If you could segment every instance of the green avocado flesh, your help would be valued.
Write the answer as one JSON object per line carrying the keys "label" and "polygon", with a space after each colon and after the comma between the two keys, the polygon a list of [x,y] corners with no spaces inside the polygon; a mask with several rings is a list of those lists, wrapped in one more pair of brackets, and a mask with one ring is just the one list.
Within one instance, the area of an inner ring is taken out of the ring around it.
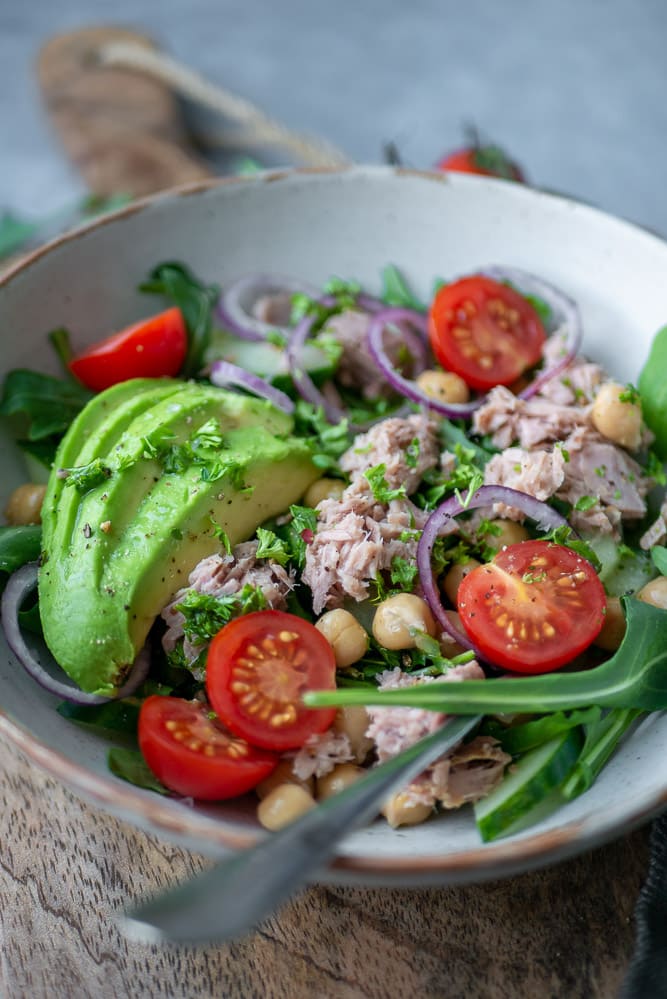
{"label": "green avocado flesh", "polygon": [[[320,474],[313,465],[307,444],[290,436],[293,420],[265,401],[194,383],[141,379],[122,383],[95,397],[75,420],[61,444],[43,506],[43,548],[39,582],[39,604],[45,640],[57,662],[83,690],[111,695],[123,682],[155,618],[200,559],[222,549],[216,531],[223,529],[233,545],[249,537],[262,522],[286,510]],[[58,469],[78,469],[91,463],[102,470],[75,485]]]}

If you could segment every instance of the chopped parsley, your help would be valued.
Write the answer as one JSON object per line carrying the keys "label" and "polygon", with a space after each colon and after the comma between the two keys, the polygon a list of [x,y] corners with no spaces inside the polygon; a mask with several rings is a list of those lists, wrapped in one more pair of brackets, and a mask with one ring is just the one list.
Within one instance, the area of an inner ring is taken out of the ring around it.
{"label": "chopped parsley", "polygon": [[381,463],[363,472],[369,484],[374,497],[378,503],[386,504],[393,500],[405,497],[407,495],[405,485],[391,489],[385,477],[386,467],[386,463]]}
{"label": "chopped parsley", "polygon": [[390,579],[392,584],[404,591],[412,591],[418,574],[418,568],[415,560],[409,560],[395,555],[391,562],[390,569]]}
{"label": "chopped parsley", "polygon": [[599,502],[598,497],[587,495],[583,495],[574,503],[574,509],[579,512],[585,512],[591,509]]}
{"label": "chopped parsley", "polygon": [[290,560],[290,552],[287,543],[276,535],[273,531],[258,526],[256,534],[258,542],[256,557],[269,559],[281,565],[285,565]]}
{"label": "chopped parsley", "polygon": [[292,559],[300,570],[304,568],[307,543],[308,545],[313,539],[317,525],[317,511],[310,507],[296,505],[292,504],[289,509],[292,518],[286,529],[287,539]]}
{"label": "chopped parsley", "polygon": [[267,601],[261,588],[246,584],[238,593],[218,597],[193,590],[188,591],[175,608],[184,615],[184,635],[192,644],[204,644],[210,641],[231,619],[244,614],[266,609]]}
{"label": "chopped parsley", "polygon": [[635,404],[635,405],[640,403],[640,394],[636,387],[629,383],[628,382],[618,397],[619,401],[625,403]]}
{"label": "chopped parsley", "polygon": [[420,451],[420,444],[419,440],[416,436],[407,447],[405,453],[405,457],[406,465],[410,468],[415,468],[417,467]]}
{"label": "chopped parsley", "polygon": [[64,485],[74,487],[79,493],[84,493],[99,485],[110,477],[112,473],[111,469],[99,457],[82,466],[58,470],[58,476],[66,480]]}

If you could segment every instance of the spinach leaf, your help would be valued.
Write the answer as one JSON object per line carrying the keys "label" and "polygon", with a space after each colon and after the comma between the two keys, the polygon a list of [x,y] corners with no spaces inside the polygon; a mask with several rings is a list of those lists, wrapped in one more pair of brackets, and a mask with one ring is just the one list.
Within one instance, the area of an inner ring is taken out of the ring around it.
{"label": "spinach leaf", "polygon": [[114,747],[109,752],[107,757],[109,770],[116,776],[136,786],[168,796],[171,792],[156,778],[148,766],[139,750]]}
{"label": "spinach leaf", "polygon": [[0,406],[0,415],[17,416],[22,424],[21,434],[25,434],[30,442],[43,440],[64,434],[74,418],[83,408],[93,394],[73,381],[67,381],[48,375],[24,369],[16,369],[9,372],[5,380]]}
{"label": "spinach leaf", "polygon": [[78,723],[111,732],[135,736],[137,731],[140,703],[139,698],[126,698],[121,700],[111,700],[106,703],[98,705],[80,705],[65,701],[58,705],[57,710],[62,717]]}
{"label": "spinach leaf", "polygon": [[569,713],[558,712],[509,728],[498,722],[488,721],[485,725],[484,731],[498,740],[504,751],[516,756],[547,742],[564,732],[583,724],[591,724],[599,721],[602,711],[597,706]]}
{"label": "spinach leaf", "polygon": [[642,411],[646,423],[655,435],[654,449],[661,460],[667,459],[667,381],[664,374],[667,369],[667,326],[663,326],[656,334],[648,357],[640,374],[638,384],[641,397]]}
{"label": "spinach leaf", "polygon": [[185,265],[177,262],[165,262],[156,266],[150,274],[148,280],[139,286],[139,290],[146,293],[163,295],[182,310],[189,336],[189,344],[187,356],[180,374],[182,378],[194,377],[201,371],[204,353],[208,344],[213,323],[213,309],[220,296],[220,289],[216,284],[206,285],[199,281]]}
{"label": "spinach leaf", "polygon": [[28,526],[0,526],[0,572],[11,574],[27,563],[35,561],[40,557],[42,530],[40,525],[32,525]]}

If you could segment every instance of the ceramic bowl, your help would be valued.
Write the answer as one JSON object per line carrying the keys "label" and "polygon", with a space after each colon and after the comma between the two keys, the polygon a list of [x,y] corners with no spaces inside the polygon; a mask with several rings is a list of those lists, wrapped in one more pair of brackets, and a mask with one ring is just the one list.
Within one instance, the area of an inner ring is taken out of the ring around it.
{"label": "ceramic bowl", "polygon": [[[319,284],[333,275],[357,279],[371,292],[379,290],[380,271],[389,261],[400,267],[418,293],[427,299],[435,277],[461,275],[494,262],[521,267],[551,280],[578,301],[583,314],[586,352],[624,382],[635,379],[656,329],[667,320],[667,245],[651,234],[580,204],[504,182],[379,168],[358,168],[331,172],[278,172],[240,181],[205,184],[171,192],[134,205],[63,238],[41,250],[0,281],[1,369],[25,366],[58,372],[44,334],[59,325],[68,327],[77,346],[93,341],[154,309],[154,302],[134,290],[150,269],[162,259],[182,259],[204,278],[223,282],[250,271],[277,271]],[[617,836],[644,821],[667,804],[667,717],[651,715],[633,732],[590,791],[523,834],[483,846],[468,807],[416,827],[392,831],[382,820],[352,834],[341,844],[339,856],[323,877],[335,881],[396,884],[478,880],[505,875],[557,860]],[[212,855],[250,845],[261,835],[250,800],[194,807],[135,788],[107,772],[105,741],[58,716],[55,700],[31,682],[2,642],[0,649],[0,729],[26,756],[93,802],[136,825]],[[1,501],[26,477],[21,457],[5,435],[2,452]]]}

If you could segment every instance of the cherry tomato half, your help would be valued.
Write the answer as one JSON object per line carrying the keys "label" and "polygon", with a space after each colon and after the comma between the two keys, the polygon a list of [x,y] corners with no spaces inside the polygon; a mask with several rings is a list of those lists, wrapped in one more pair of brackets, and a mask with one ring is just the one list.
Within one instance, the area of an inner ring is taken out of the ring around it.
{"label": "cherry tomato half", "polygon": [[137,323],[97,343],[71,361],[68,366],[72,372],[85,386],[94,391],[100,391],[125,380],[142,377],[171,377],[177,375],[185,360],[188,342],[186,326],[180,308],[174,307],[150,318]]}
{"label": "cherry tomato half", "polygon": [[510,385],[527,369],[540,361],[546,336],[541,320],[532,305],[512,288],[481,275],[461,279],[439,289],[432,304],[429,317],[429,334],[435,356],[443,367],[459,375],[474,389],[485,391],[496,385]]}
{"label": "cherry tomato half", "polygon": [[461,582],[457,597],[458,611],[466,631],[491,663],[514,672],[536,674],[549,672],[568,662],[590,645],[602,628],[606,603],[604,589],[592,565],[569,548],[546,541],[522,541],[501,550],[490,563],[475,568]]}
{"label": "cherry tomato half", "polygon": [[230,730],[254,745],[278,751],[302,747],[310,735],[325,731],[333,722],[336,709],[309,709],[302,704],[302,695],[309,690],[334,689],[336,666],[332,647],[312,624],[292,614],[268,609],[245,615],[230,621],[214,638],[208,652],[206,686],[209,701],[220,718]]}
{"label": "cherry tomato half", "polygon": [[140,709],[138,735],[140,749],[150,769],[165,786],[180,794],[203,800],[221,800],[241,795],[250,790],[272,773],[279,761],[278,756],[255,748],[227,731],[211,717],[210,709],[202,702],[155,695],[145,699]]}

